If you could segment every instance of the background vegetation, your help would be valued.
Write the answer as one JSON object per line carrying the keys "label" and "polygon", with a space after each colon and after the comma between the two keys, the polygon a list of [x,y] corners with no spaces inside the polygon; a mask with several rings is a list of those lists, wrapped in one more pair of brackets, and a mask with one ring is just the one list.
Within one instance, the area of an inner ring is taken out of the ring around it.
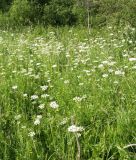
{"label": "background vegetation", "polygon": [[[107,23],[120,24],[131,24],[134,28],[136,25],[136,20],[135,22],[136,16],[136,1],[134,0],[79,0],[68,0],[70,1],[64,0],[20,0],[1,0],[0,3],[0,25],[3,26],[20,25],[41,24],[46,26],[49,25],[57,26],[68,25],[87,25],[88,22],[92,28],[92,25],[96,27],[106,25]],[[88,21],[88,17],[90,17],[89,22]]]}

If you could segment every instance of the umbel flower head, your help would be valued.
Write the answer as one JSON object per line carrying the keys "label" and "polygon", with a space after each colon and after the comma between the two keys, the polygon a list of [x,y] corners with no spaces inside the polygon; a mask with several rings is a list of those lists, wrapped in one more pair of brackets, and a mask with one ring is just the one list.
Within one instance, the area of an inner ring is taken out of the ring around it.
{"label": "umbel flower head", "polygon": [[79,127],[75,125],[72,125],[68,127],[68,132],[74,132],[72,133],[84,131],[84,128],[80,126]]}
{"label": "umbel flower head", "polygon": [[28,136],[32,137],[35,136],[35,132],[31,131],[32,132],[29,132]]}
{"label": "umbel flower head", "polygon": [[34,125],[39,125],[40,123],[40,121],[42,117],[42,115],[37,115],[37,116],[34,122]]}
{"label": "umbel flower head", "polygon": [[57,101],[54,101],[50,102],[50,107],[54,109],[56,109],[60,106],[55,102]]}

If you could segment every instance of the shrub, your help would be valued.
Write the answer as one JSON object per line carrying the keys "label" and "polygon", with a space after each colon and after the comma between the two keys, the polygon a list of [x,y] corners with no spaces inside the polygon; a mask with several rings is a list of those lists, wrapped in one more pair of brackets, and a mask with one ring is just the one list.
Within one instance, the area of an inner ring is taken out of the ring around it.
{"label": "shrub", "polygon": [[9,11],[10,20],[12,23],[19,24],[25,24],[23,25],[30,24],[31,22],[31,18],[33,15],[33,11],[30,4],[27,0],[22,0],[24,1],[20,0],[14,0],[14,1]]}
{"label": "shrub", "polygon": [[75,24],[77,20],[76,15],[72,12],[73,6],[73,1],[71,0],[67,1],[67,0],[54,0],[50,2],[49,5],[46,5],[45,3],[43,17],[44,24],[59,25],[70,25]]}

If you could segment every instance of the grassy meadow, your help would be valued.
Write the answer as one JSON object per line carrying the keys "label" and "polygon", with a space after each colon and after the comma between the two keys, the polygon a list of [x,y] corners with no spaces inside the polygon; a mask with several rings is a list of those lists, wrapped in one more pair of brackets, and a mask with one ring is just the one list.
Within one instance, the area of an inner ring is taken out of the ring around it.
{"label": "grassy meadow", "polygon": [[136,103],[136,42],[133,38],[136,29],[130,27],[122,28],[115,28],[110,26],[103,29],[96,30],[94,29],[89,32],[86,28],[55,28],[25,28],[21,30],[0,30],[0,160],[134,160],[136,156],[135,152],[133,148],[129,149],[125,146],[136,143],[136,110],[135,112]]}

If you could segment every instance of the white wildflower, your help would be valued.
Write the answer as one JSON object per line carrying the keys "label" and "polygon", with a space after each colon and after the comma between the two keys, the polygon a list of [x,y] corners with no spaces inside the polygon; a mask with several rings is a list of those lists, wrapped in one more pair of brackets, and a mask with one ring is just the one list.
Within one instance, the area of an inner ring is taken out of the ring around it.
{"label": "white wildflower", "polygon": [[69,118],[64,118],[60,123],[60,125],[63,125],[67,123],[68,119]]}
{"label": "white wildflower", "polygon": [[69,84],[69,80],[65,80],[64,83],[65,84]]}
{"label": "white wildflower", "polygon": [[50,107],[54,109],[56,109],[60,106],[55,102],[57,101],[54,101],[50,102]]}
{"label": "white wildflower", "polygon": [[83,70],[83,72],[88,73],[90,73],[90,70]]}
{"label": "white wildflower", "polygon": [[42,117],[42,115],[37,115],[37,119],[41,119]]}
{"label": "white wildflower", "polygon": [[68,127],[68,132],[74,132],[72,133],[84,131],[84,128],[80,126],[81,127],[79,127],[75,125],[70,125],[72,126]]}
{"label": "white wildflower", "polygon": [[32,95],[31,97],[31,101],[32,100],[38,99],[38,95]]}
{"label": "white wildflower", "polygon": [[77,96],[72,99],[76,102],[81,102],[82,101],[82,97],[77,97]]}
{"label": "white wildflower", "polygon": [[108,62],[110,61],[104,61],[101,63],[106,64],[110,63]]}
{"label": "white wildflower", "polygon": [[79,83],[79,86],[83,86],[85,84],[83,83]]}
{"label": "white wildflower", "polygon": [[40,63],[36,63],[37,66],[40,66],[42,64]]}
{"label": "white wildflower", "polygon": [[134,58],[129,58],[129,61],[136,61],[136,58],[132,57]]}
{"label": "white wildflower", "polygon": [[132,69],[136,69],[136,65],[132,67]]}
{"label": "white wildflower", "polygon": [[52,64],[52,68],[56,68],[58,66],[54,64],[53,66]]}
{"label": "white wildflower", "polygon": [[19,115],[17,115],[15,116],[15,120],[19,120],[21,117],[20,113]]}
{"label": "white wildflower", "polygon": [[39,87],[43,90],[41,91],[44,91],[48,89],[48,86],[46,85],[42,86]]}
{"label": "white wildflower", "polygon": [[25,92],[25,94],[23,94],[23,97],[27,97],[28,96]]}
{"label": "white wildflower", "polygon": [[98,68],[104,68],[104,66],[105,65],[102,64],[98,65]]}
{"label": "white wildflower", "polygon": [[128,54],[124,54],[123,57],[128,57],[129,55]]}
{"label": "white wildflower", "polygon": [[24,129],[27,127],[25,126],[20,127],[23,129]]}
{"label": "white wildflower", "polygon": [[115,70],[112,69],[109,69],[108,72],[111,73]]}
{"label": "white wildflower", "polygon": [[103,74],[102,76],[103,78],[107,78],[108,76],[108,74]]}
{"label": "white wildflower", "polygon": [[49,78],[47,81],[48,83],[52,81],[50,80]]}
{"label": "white wildflower", "polygon": [[127,69],[128,67],[129,66],[124,66],[124,69]]}
{"label": "white wildflower", "polygon": [[110,66],[112,66],[117,63],[113,61],[112,61],[107,64]]}
{"label": "white wildflower", "polygon": [[121,76],[125,74],[126,73],[120,70],[116,70],[118,71],[115,71],[115,75],[120,75]]}
{"label": "white wildflower", "polygon": [[34,122],[34,125],[39,125],[40,123],[40,121],[42,117],[42,115],[37,115],[37,116]]}
{"label": "white wildflower", "polygon": [[11,89],[15,90],[19,87],[16,85],[11,87],[13,88]]}
{"label": "white wildflower", "polygon": [[132,44],[134,42],[131,40],[129,40],[129,43]]}
{"label": "white wildflower", "polygon": [[39,125],[40,123],[40,119],[36,119],[34,122],[34,125]]}
{"label": "white wildflower", "polygon": [[12,73],[17,73],[17,71],[15,70],[13,70]]}
{"label": "white wildflower", "polygon": [[44,104],[40,104],[38,107],[41,109],[42,109],[46,106]]}
{"label": "white wildflower", "polygon": [[32,137],[35,136],[35,132],[31,131],[33,132],[29,132],[28,136]]}
{"label": "white wildflower", "polygon": [[120,83],[117,81],[112,82],[115,84],[116,84]]}

